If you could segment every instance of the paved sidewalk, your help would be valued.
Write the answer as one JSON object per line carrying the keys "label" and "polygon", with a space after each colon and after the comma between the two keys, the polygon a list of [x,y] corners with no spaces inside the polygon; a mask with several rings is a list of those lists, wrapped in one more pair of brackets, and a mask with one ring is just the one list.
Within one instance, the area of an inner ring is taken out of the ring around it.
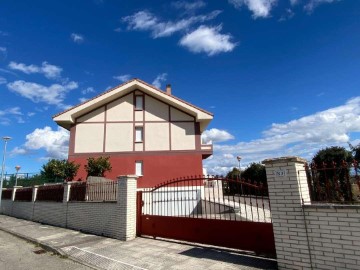
{"label": "paved sidewalk", "polygon": [[95,269],[201,269],[277,269],[277,264],[275,260],[255,257],[232,250],[216,248],[202,245],[176,242],[171,240],[155,240],[151,238],[137,238],[131,241],[125,242],[118,240],[87,234],[71,230],[33,222],[2,215],[0,215],[0,229],[20,237],[39,244],[44,248],[69,257],[74,260],[89,266]]}

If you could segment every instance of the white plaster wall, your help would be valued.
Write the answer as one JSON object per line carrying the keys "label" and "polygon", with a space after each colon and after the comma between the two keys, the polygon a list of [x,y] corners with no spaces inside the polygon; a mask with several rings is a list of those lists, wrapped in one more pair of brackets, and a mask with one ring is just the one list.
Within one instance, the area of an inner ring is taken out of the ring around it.
{"label": "white plaster wall", "polygon": [[106,133],[105,152],[131,151],[133,151],[133,124],[131,123],[107,123],[106,128]]}
{"label": "white plaster wall", "polygon": [[129,94],[115,101],[108,104],[107,107],[107,116],[106,114],[107,121],[133,121],[133,109],[134,111],[133,104],[133,94]]}
{"label": "white plaster wall", "polygon": [[146,123],[145,126],[145,151],[149,151],[170,150],[169,141],[169,123]]}
{"label": "white plaster wall", "polygon": [[194,118],[176,109],[171,107],[171,120],[174,121],[193,121],[194,119]]}
{"label": "white plaster wall", "polygon": [[143,121],[143,111],[135,111],[135,121]]}
{"label": "white plaster wall", "polygon": [[148,121],[168,121],[169,119],[169,111],[168,105],[165,104],[151,97],[146,95],[145,98],[145,120]]}
{"label": "white plaster wall", "polygon": [[104,114],[105,108],[103,107],[101,107],[85,115],[78,118],[77,121],[78,122],[103,122],[105,118],[105,112]]}
{"label": "white plaster wall", "polygon": [[178,122],[176,123],[171,123],[171,149],[174,150],[194,150],[195,148],[195,132],[194,123],[192,122]]}
{"label": "white plaster wall", "polygon": [[143,143],[135,143],[135,151],[143,151]]}
{"label": "white plaster wall", "polygon": [[77,153],[101,152],[103,152],[104,129],[104,124],[77,124],[76,128],[75,143],[75,147],[74,152]]}

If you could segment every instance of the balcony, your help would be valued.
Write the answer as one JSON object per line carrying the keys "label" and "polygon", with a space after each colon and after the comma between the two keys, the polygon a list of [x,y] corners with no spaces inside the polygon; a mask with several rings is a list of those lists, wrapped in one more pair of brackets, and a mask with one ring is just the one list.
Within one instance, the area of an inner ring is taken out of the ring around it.
{"label": "balcony", "polygon": [[205,159],[212,155],[213,153],[213,144],[211,143],[207,143],[209,144],[201,144],[201,150],[203,159]]}

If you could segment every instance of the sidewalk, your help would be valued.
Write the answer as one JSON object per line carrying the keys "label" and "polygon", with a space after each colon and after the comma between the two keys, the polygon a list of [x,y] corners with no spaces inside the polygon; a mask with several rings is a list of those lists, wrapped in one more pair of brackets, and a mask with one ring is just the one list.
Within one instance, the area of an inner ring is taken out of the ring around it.
{"label": "sidewalk", "polygon": [[211,247],[202,245],[185,243],[165,239],[157,240],[150,238],[137,238],[131,241],[125,242],[118,240],[83,233],[71,230],[33,222],[2,215],[0,215],[0,229],[22,238],[39,244],[44,248],[65,256],[96,269],[206,269],[277,269],[277,264],[275,260],[255,257],[232,250]]}

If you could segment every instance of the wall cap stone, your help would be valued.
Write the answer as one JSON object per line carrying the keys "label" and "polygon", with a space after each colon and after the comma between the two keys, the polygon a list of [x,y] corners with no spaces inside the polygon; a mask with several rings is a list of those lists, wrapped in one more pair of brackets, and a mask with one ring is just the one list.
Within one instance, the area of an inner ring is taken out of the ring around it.
{"label": "wall cap stone", "polygon": [[294,156],[289,156],[287,157],[282,157],[266,159],[262,161],[262,164],[271,164],[285,162],[290,162],[305,163],[308,161],[300,157]]}
{"label": "wall cap stone", "polygon": [[339,204],[323,203],[319,204],[314,203],[310,204],[306,204],[305,203],[304,208],[311,209],[360,209],[360,205],[341,204]]}

